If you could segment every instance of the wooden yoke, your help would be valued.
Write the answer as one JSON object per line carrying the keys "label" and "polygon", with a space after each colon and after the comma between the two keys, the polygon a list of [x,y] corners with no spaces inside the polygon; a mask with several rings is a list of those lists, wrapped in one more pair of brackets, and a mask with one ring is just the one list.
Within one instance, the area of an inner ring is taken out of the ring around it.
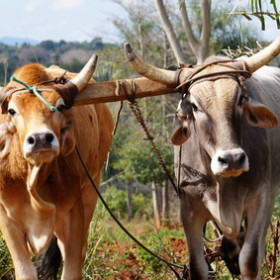
{"label": "wooden yoke", "polygon": [[113,102],[134,99],[167,94],[176,92],[176,89],[157,82],[152,81],[146,78],[137,78],[133,79],[124,79],[113,81],[98,82],[94,83],[89,83],[84,90],[83,90],[77,95],[75,99],[74,106],[78,106],[82,105],[91,104]]}
{"label": "wooden yoke", "polygon": [[[86,87],[75,96],[74,106],[79,106],[81,105],[114,102],[126,100],[131,101],[135,99],[161,95],[178,92],[176,89],[176,85],[159,81],[155,81],[146,77],[139,77],[141,78],[123,79],[113,81],[95,82],[91,80]],[[54,65],[46,69],[53,78],[65,75],[65,79],[71,79],[76,75]],[[125,54],[128,60],[128,62],[133,68],[134,60],[141,61],[133,52],[129,44],[125,44]],[[175,71],[166,71],[169,72],[170,79],[175,81]]]}

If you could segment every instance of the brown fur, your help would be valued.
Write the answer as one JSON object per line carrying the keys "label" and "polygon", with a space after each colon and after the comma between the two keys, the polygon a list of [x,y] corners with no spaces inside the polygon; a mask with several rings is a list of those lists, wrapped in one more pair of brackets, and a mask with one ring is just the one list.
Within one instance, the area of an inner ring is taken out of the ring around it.
{"label": "brown fur", "polygon": [[[37,279],[36,271],[30,259],[29,252],[40,255],[47,247],[54,234],[58,239],[58,243],[64,259],[64,267],[62,279],[82,279],[81,273],[86,251],[88,227],[94,210],[97,198],[73,149],[76,144],[80,150],[98,186],[101,174],[101,170],[109,149],[112,137],[113,124],[111,115],[106,105],[91,105],[76,107],[66,111],[62,114],[58,112],[51,112],[48,107],[31,94],[24,93],[17,95],[13,95],[10,102],[20,109],[19,115],[23,118],[23,126],[19,116],[14,120],[8,115],[0,115],[0,124],[14,122],[16,127],[16,132],[9,131],[0,137],[4,142],[6,137],[12,138],[8,153],[1,158],[0,165],[0,226],[8,247],[11,253],[15,268],[16,279]],[[52,130],[59,140],[61,152],[50,161],[39,165],[25,158],[23,152],[23,144],[27,133],[33,129],[39,129],[42,125]],[[16,77],[31,85],[57,77],[57,72],[50,68],[46,70],[42,65],[31,64],[18,69],[15,73]],[[42,95],[53,105],[60,98],[58,94],[53,92],[43,92]],[[70,128],[64,129],[70,119],[74,125]],[[11,82],[8,86],[20,86],[16,82]],[[73,77],[73,73],[67,77]],[[47,84],[48,88],[53,86]]]}

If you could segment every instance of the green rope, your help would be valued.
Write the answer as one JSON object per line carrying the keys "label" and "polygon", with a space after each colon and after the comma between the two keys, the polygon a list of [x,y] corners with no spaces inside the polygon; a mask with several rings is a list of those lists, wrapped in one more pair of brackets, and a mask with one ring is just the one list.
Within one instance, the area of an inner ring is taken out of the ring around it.
{"label": "green rope", "polygon": [[42,91],[50,91],[57,92],[53,89],[49,88],[41,88],[41,89],[36,86],[34,86],[30,87],[29,85],[18,79],[13,75],[12,75],[10,79],[12,81],[14,81],[22,85],[27,89],[25,90],[18,91],[14,94],[19,94],[23,93],[28,92],[35,94],[37,98],[38,97],[51,111],[56,111],[57,109],[57,108],[49,103],[40,93]]}
{"label": "green rope", "polygon": [[13,75],[12,75],[10,79],[10,81],[14,81],[22,85],[30,91],[31,89],[29,85],[18,79]]}

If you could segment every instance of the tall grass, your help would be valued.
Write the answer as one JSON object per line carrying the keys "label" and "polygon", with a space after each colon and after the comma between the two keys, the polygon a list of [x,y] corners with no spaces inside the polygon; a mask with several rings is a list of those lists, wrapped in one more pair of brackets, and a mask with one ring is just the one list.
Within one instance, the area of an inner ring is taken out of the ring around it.
{"label": "tall grass", "polygon": [[[119,228],[112,220],[110,216],[99,201],[89,230],[88,247],[86,261],[83,270],[83,278],[87,280],[142,280],[146,279],[153,280],[169,280],[174,279],[174,275],[166,265],[160,262],[130,240]],[[188,254],[183,230],[181,226],[173,228],[163,228],[156,230],[152,222],[146,220],[136,219],[129,222],[123,221],[128,229],[143,243],[153,251],[170,261],[180,264],[186,264],[188,260]],[[280,279],[280,267],[279,244],[280,235],[279,220],[279,199],[275,210],[267,240],[268,245],[262,272],[262,280],[275,279]],[[0,280],[14,280],[13,271],[13,267],[9,253],[2,237],[0,235]],[[221,280],[232,279],[241,279],[230,275],[223,261],[218,260],[212,263],[212,267],[215,271],[211,273],[211,279]]]}

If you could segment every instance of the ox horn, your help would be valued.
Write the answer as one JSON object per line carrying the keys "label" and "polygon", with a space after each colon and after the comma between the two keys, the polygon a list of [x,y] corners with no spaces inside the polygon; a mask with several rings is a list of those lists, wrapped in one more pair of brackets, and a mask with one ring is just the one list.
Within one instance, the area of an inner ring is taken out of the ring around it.
{"label": "ox horn", "polygon": [[279,37],[272,42],[272,43],[262,50],[250,57],[244,59],[244,60],[247,64],[249,68],[249,71],[252,73],[259,69],[261,67],[265,65],[278,55],[280,52],[280,35]]}
{"label": "ox horn", "polygon": [[98,56],[95,54],[94,53],[87,63],[79,73],[73,78],[71,80],[72,83],[75,84],[78,89],[79,92],[83,90],[87,85],[89,81],[92,77],[96,67],[97,61]]}
{"label": "ox horn", "polygon": [[175,73],[174,71],[158,68],[146,63],[135,54],[130,44],[126,43],[124,46],[125,49],[125,53],[129,63],[135,71],[144,76],[154,81],[170,86],[174,86],[175,78]]}

